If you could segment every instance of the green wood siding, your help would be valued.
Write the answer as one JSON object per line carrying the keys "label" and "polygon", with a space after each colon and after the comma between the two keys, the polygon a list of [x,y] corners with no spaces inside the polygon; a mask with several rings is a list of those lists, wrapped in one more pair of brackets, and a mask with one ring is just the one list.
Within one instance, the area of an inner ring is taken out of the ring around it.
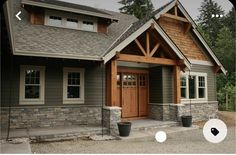
{"label": "green wood siding", "polygon": [[[2,61],[2,66],[1,83],[2,83],[1,88],[1,106],[8,106],[11,101],[11,106],[19,106],[19,93],[20,71],[20,65],[30,65],[45,66],[45,104],[39,106],[69,106],[62,103],[63,101],[63,67],[72,67],[85,68],[85,105],[102,105],[102,94],[105,95],[105,87],[103,86],[104,91],[102,91],[102,75],[103,72],[98,62],[92,62],[72,60],[52,59],[41,58],[19,57],[14,56],[14,62],[12,75],[13,75],[11,80],[10,76],[10,63],[9,59]],[[105,80],[105,75],[103,77]]]}

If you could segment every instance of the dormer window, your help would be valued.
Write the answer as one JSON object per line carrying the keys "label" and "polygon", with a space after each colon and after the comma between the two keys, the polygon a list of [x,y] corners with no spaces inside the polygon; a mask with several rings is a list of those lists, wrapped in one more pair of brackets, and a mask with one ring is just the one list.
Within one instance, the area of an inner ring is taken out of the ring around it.
{"label": "dormer window", "polygon": [[49,21],[48,21],[50,25],[55,26],[61,26],[62,24],[62,17],[56,16],[49,16]]}
{"label": "dormer window", "polygon": [[83,21],[82,28],[84,30],[90,31],[94,31],[94,23],[90,21]]}
{"label": "dormer window", "polygon": [[73,14],[69,13],[56,11],[50,10],[46,10],[45,13],[45,25],[59,27],[65,28],[82,30],[87,31],[97,32],[97,18],[95,17],[86,16]]}
{"label": "dormer window", "polygon": [[71,28],[78,28],[78,20],[76,19],[71,18],[67,18],[66,25],[66,27]]}

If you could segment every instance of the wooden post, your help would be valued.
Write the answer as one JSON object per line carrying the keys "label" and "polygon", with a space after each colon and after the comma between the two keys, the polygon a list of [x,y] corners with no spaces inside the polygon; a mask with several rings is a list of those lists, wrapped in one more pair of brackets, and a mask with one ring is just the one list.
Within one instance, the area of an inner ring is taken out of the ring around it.
{"label": "wooden post", "polygon": [[149,57],[150,54],[150,36],[148,30],[146,33],[146,52]]}
{"label": "wooden post", "polygon": [[111,94],[110,92],[111,97],[110,95],[111,101],[111,106],[115,106],[116,104],[116,98],[117,82],[117,62],[116,60],[112,60],[111,63],[111,78],[110,76],[111,80],[110,84],[111,88]]}
{"label": "wooden post", "polygon": [[179,104],[180,103],[181,95],[180,80],[180,67],[176,65],[175,67],[174,65],[174,95],[175,93],[174,97],[175,96],[174,100],[176,104]]}

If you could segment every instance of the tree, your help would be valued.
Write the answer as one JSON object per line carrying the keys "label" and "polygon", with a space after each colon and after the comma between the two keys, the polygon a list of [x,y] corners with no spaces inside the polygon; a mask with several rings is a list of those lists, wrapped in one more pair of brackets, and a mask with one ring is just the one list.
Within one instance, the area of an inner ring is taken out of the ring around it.
{"label": "tree", "polygon": [[151,0],[122,0],[117,3],[119,3],[123,5],[125,5],[119,9],[121,13],[123,13],[133,15],[138,18],[141,19],[146,16],[151,14],[152,13],[154,8],[152,3]]}
{"label": "tree", "polygon": [[221,16],[221,18],[217,17],[212,17],[212,14],[219,15],[224,15],[224,12],[221,7],[217,3],[212,1],[213,0],[204,0],[201,4],[201,6],[199,10],[200,11],[200,15],[198,17],[197,21],[204,31],[208,33],[209,34],[213,47],[215,44],[215,39],[217,36],[218,32],[223,26],[223,20]]}
{"label": "tree", "polygon": [[216,39],[214,50],[216,53],[216,54],[220,60],[223,64],[226,69],[228,70],[229,74],[235,72],[235,46],[236,40],[233,38],[232,33],[227,27],[222,27],[224,28],[220,29]]}
{"label": "tree", "polygon": [[236,38],[236,11],[234,7],[232,7],[232,8],[226,16],[225,15],[224,21],[224,25],[229,28],[229,29],[232,33],[234,38]]}

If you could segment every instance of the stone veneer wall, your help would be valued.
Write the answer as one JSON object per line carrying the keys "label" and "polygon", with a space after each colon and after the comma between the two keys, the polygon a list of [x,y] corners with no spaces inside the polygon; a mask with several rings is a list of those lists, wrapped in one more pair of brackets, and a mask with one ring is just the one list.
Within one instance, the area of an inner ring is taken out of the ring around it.
{"label": "stone veneer wall", "polygon": [[[153,119],[165,121],[180,121],[182,115],[190,115],[190,105],[188,104],[149,104],[149,117]],[[218,103],[216,100],[215,102],[203,103],[195,103],[191,104],[191,113],[193,117],[193,121],[198,121],[207,120],[210,118],[216,118],[217,116],[218,107]]]}
{"label": "stone veneer wall", "polygon": [[103,123],[104,127],[106,127],[110,133],[110,134],[115,135],[119,134],[118,133],[118,128],[117,123],[121,121],[121,108],[119,107],[109,107],[107,106],[103,108]]}
{"label": "stone veneer wall", "polygon": [[[99,106],[72,106],[54,107],[36,106],[38,107],[32,106],[33,107],[28,106],[26,107],[12,107],[11,110],[11,114],[10,127],[13,128],[27,128],[48,127],[64,126],[73,125],[101,125],[101,107]],[[4,107],[1,107],[1,128],[6,128],[8,124],[8,108]]]}

